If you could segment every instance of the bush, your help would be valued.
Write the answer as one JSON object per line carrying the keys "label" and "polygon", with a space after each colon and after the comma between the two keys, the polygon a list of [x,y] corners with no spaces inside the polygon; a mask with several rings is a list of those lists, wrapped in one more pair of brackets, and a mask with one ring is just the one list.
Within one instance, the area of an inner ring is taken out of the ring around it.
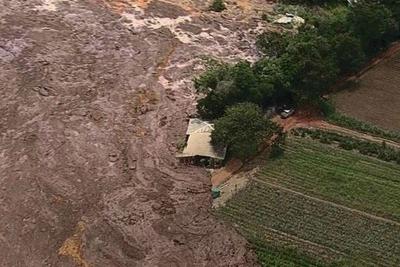
{"label": "bush", "polygon": [[334,105],[331,101],[323,100],[325,99],[320,99],[318,103],[319,103],[319,108],[323,114],[324,116],[328,117],[336,113],[336,109]]}
{"label": "bush", "polygon": [[266,55],[270,57],[277,57],[282,55],[285,51],[287,46],[290,39],[290,35],[286,33],[270,32],[265,32],[258,36],[256,43],[257,47]]}
{"label": "bush", "polygon": [[226,9],[226,7],[224,1],[225,0],[213,0],[213,1],[209,9],[212,11],[219,12],[221,12]]}
{"label": "bush", "polygon": [[356,139],[352,137],[346,136],[336,133],[319,130],[316,130],[301,128],[294,130],[292,130],[292,134],[295,131],[297,136],[308,137],[318,140],[322,143],[331,144],[335,143],[341,148],[347,150],[357,150],[359,153],[386,161],[390,162],[392,161],[400,164],[400,151],[386,145],[385,141],[381,144],[364,140]]}
{"label": "bush", "polygon": [[353,141],[351,140],[343,140],[339,143],[339,147],[340,147],[346,150],[352,150],[356,148],[357,147]]}
{"label": "bush", "polygon": [[281,127],[280,129],[278,129],[277,137],[275,139],[272,145],[271,146],[270,158],[275,159],[280,158],[284,153],[284,146],[286,142],[286,137],[288,136],[283,131]]}

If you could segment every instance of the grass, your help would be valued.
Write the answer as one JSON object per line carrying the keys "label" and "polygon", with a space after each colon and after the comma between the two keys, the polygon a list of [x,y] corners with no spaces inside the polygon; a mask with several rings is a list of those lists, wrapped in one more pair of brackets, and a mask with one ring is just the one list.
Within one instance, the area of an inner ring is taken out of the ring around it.
{"label": "grass", "polygon": [[238,229],[254,246],[260,262],[264,266],[383,266],[400,266],[400,225],[374,216],[381,216],[400,222],[400,166],[365,156],[356,152],[343,150],[298,137],[289,137],[284,156],[268,163],[250,185],[241,191],[222,208],[217,211],[219,215],[236,225]]}

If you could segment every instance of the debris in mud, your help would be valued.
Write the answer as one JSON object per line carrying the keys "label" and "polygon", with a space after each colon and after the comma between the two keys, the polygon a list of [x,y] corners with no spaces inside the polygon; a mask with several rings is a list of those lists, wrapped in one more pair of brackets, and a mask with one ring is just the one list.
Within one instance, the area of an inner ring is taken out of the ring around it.
{"label": "debris in mud", "polygon": [[92,110],[94,111],[91,111],[89,117],[95,121],[98,122],[102,120],[103,119],[103,115],[100,111],[96,110]]}
{"label": "debris in mud", "polygon": [[166,125],[167,123],[167,119],[169,119],[165,116],[164,116],[160,119],[159,124],[159,126],[162,127]]}
{"label": "debris in mud", "polygon": [[71,257],[76,263],[77,264],[83,267],[89,267],[89,265],[85,260],[83,257],[81,250],[82,240],[82,236],[85,230],[85,225],[83,222],[79,222],[76,228],[75,232],[71,237],[66,240],[58,251],[59,255]]}
{"label": "debris in mud", "polygon": [[109,160],[110,162],[114,162],[118,161],[119,158],[117,153],[110,153],[109,156]]}
{"label": "debris in mud", "polygon": [[37,86],[39,87],[34,87],[32,90],[36,92],[40,95],[46,97],[50,95],[50,91],[47,87],[41,86]]}

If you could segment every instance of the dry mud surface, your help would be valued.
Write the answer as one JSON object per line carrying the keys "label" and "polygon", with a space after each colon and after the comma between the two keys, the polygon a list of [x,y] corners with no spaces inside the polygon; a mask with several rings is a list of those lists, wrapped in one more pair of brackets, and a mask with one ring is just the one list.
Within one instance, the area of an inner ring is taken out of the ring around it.
{"label": "dry mud surface", "polygon": [[202,68],[201,55],[209,55],[227,60],[243,57],[251,59],[256,55],[251,41],[262,24],[253,14],[257,4],[254,0],[229,4],[229,11],[219,14],[201,11],[209,4],[205,1],[172,1],[38,0],[0,0],[0,262],[1,266],[254,266],[254,257],[243,238],[211,215],[210,179],[201,168],[181,166],[175,160],[175,143],[184,134],[188,114],[194,111],[195,96],[190,78]]}

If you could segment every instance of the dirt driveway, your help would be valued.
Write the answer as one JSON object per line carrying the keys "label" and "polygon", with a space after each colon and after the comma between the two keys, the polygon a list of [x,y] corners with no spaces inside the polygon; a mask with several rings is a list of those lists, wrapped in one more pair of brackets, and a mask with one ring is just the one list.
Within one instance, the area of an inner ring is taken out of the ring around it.
{"label": "dirt driveway", "polygon": [[[211,205],[210,180],[204,170],[192,167],[181,167],[175,160],[175,144],[185,131],[187,114],[194,110],[195,97],[191,80],[193,74],[201,70],[201,55],[210,55],[228,60],[240,57],[254,58],[255,54],[252,40],[262,23],[243,11],[240,5],[233,6],[224,15],[200,12],[206,5],[205,1],[176,1],[177,5],[161,1],[43,0],[0,0],[0,262],[1,266],[254,266],[253,257],[244,239],[228,227],[217,221],[208,211]],[[253,2],[246,0],[246,11]]]}

